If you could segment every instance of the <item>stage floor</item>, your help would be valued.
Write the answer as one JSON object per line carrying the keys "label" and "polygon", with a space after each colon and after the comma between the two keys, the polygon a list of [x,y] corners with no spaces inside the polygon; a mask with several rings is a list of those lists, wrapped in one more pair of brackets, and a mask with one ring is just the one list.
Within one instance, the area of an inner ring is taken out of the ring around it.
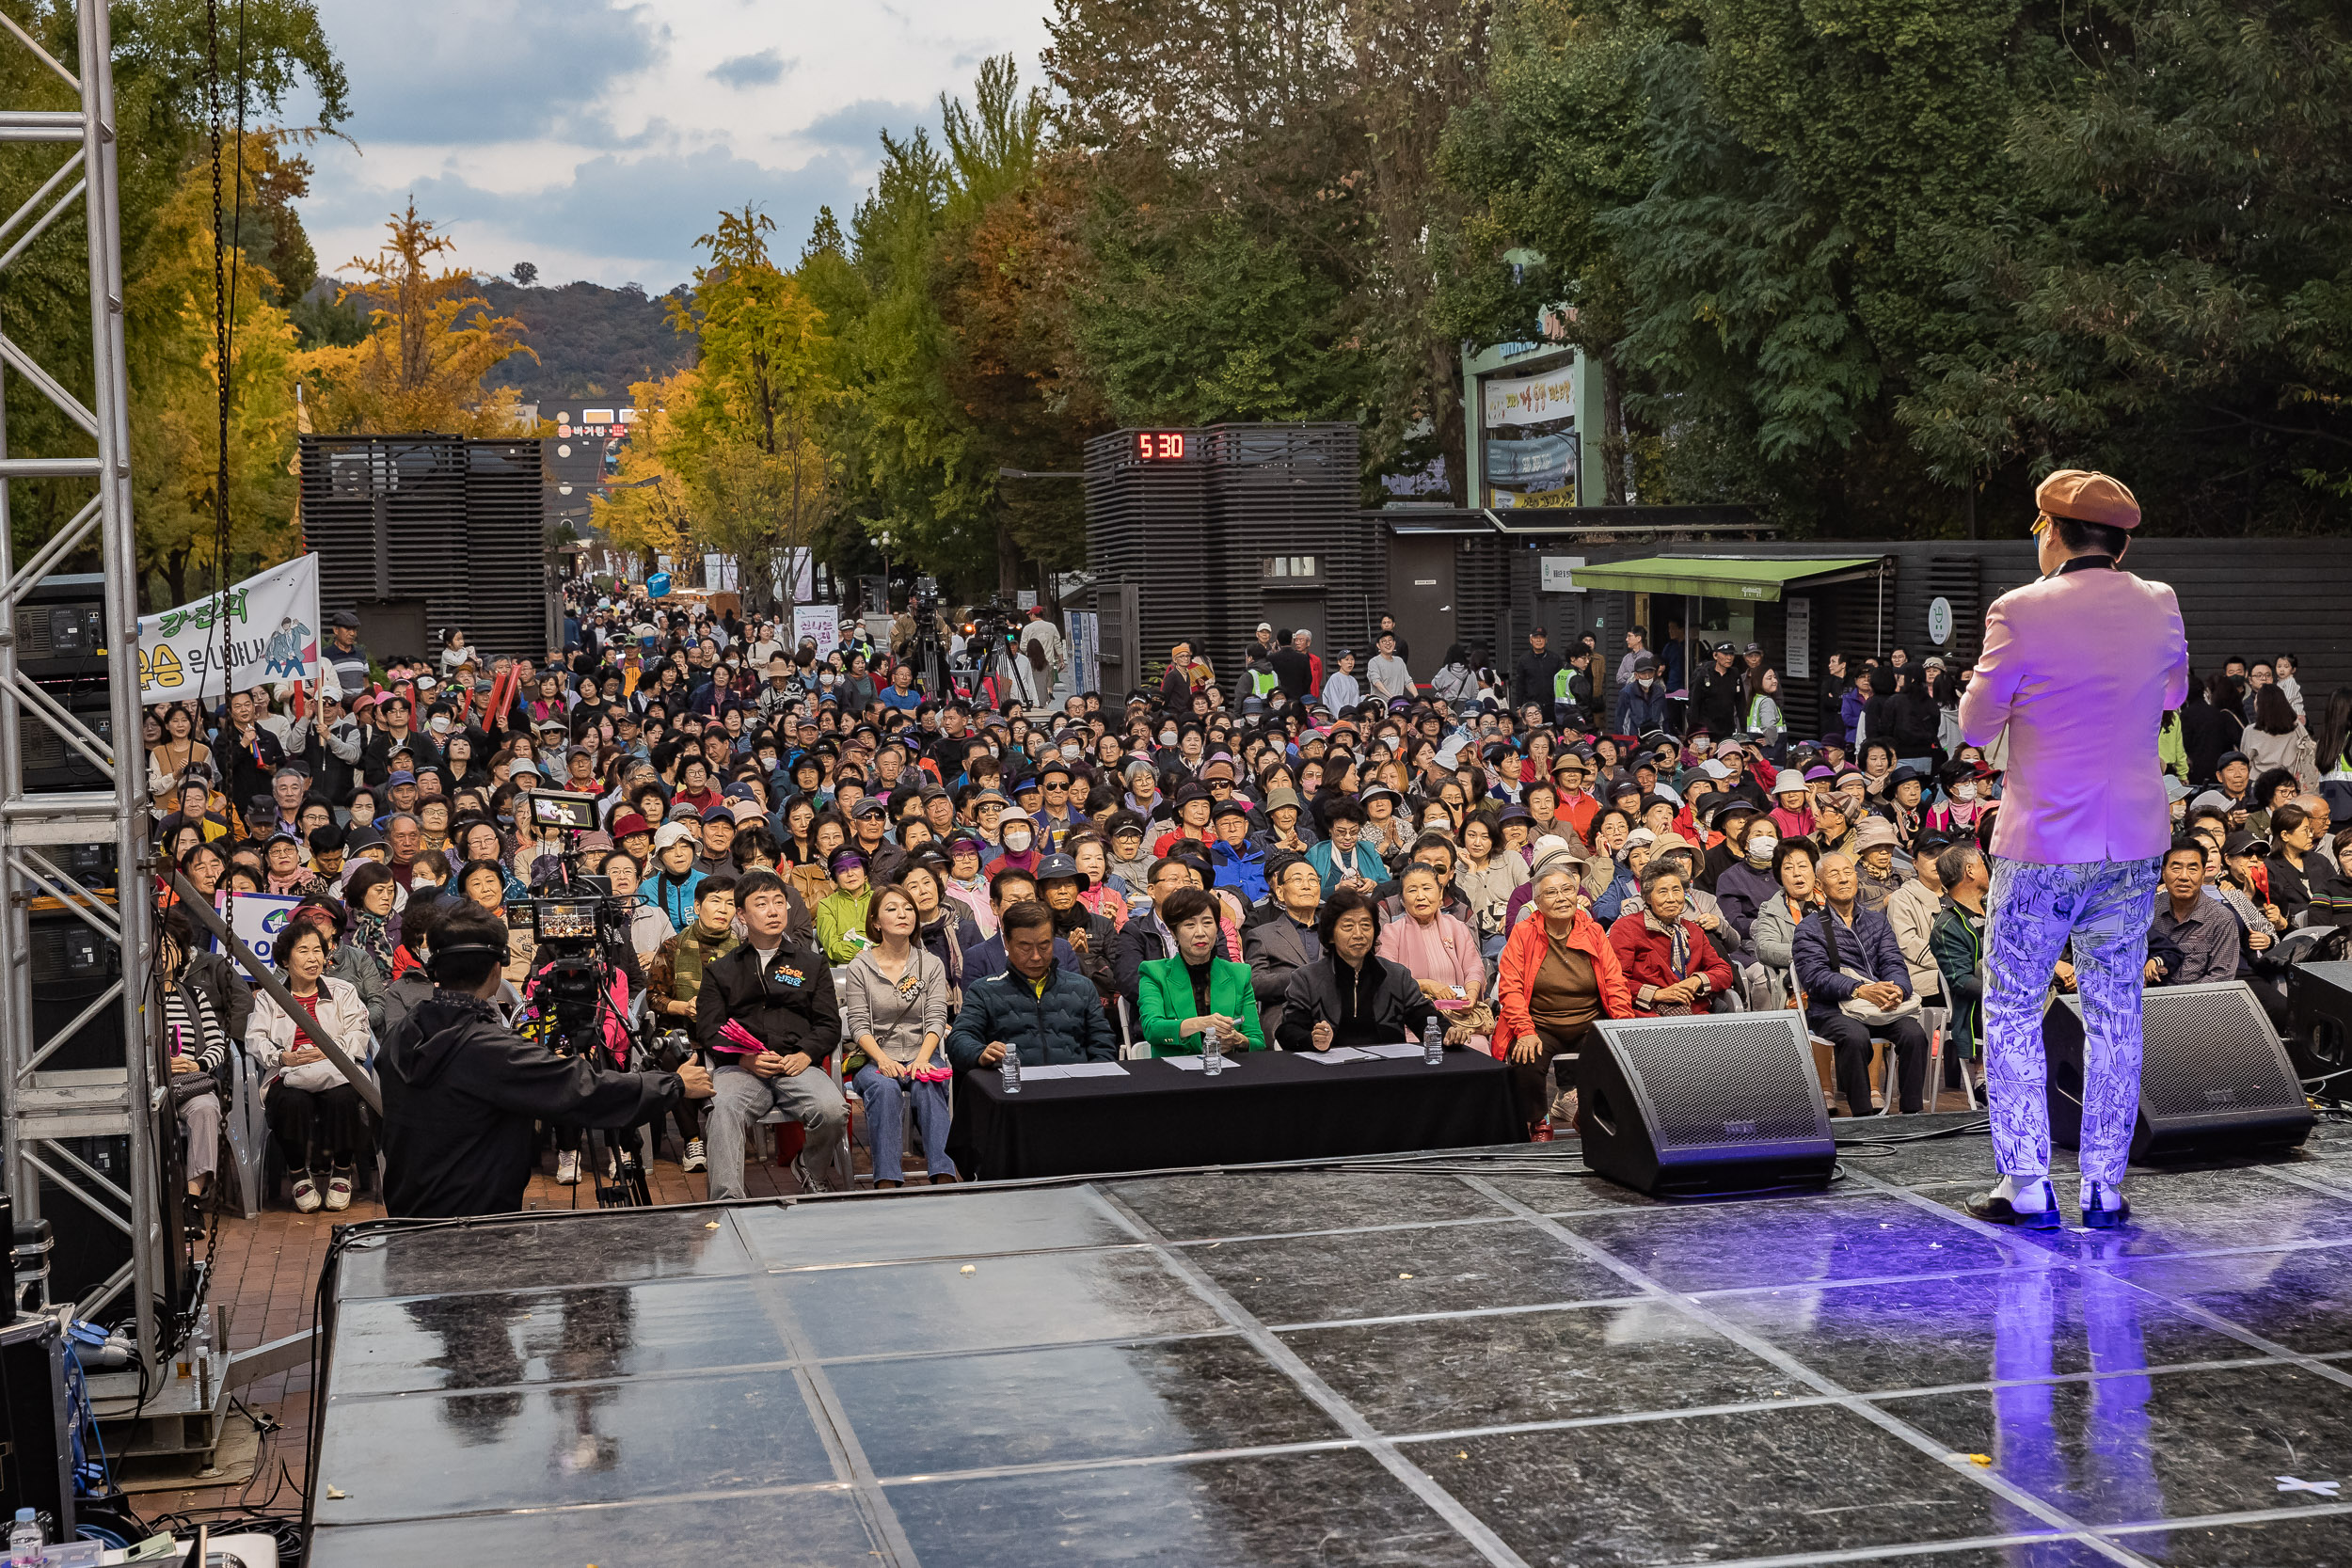
{"label": "stage floor", "polygon": [[[2131,1230],[2025,1235],[1977,1226],[1956,1211],[1990,1164],[1981,1134],[1848,1154],[1845,1179],[1819,1196],[1659,1205],[1581,1173],[1574,1145],[1429,1156],[1423,1167],[1214,1174],[509,1222],[368,1240],[343,1256],[315,1494],[314,1568],[429,1563],[724,1567],[791,1564],[1750,1564],[1897,1560],[1935,1568],[2008,1564],[2352,1565],[2352,1129],[2324,1124],[2303,1156],[2273,1164],[2137,1175]],[[1859,1134],[1917,1131],[1949,1117],[1863,1123]]]}

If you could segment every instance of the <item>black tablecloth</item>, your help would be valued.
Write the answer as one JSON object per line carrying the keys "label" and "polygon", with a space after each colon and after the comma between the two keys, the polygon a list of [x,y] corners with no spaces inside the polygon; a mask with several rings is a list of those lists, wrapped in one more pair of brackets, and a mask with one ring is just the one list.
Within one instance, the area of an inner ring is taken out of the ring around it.
{"label": "black tablecloth", "polygon": [[997,1069],[959,1073],[949,1149],[961,1171],[986,1180],[1061,1176],[1493,1145],[1519,1140],[1505,1066],[1484,1053],[1452,1048],[1437,1067],[1416,1057],[1321,1063],[1276,1050],[1231,1059],[1215,1079],[1156,1058],[1123,1062],[1127,1075],[1040,1081],[1025,1075],[1019,1095],[1005,1095]]}

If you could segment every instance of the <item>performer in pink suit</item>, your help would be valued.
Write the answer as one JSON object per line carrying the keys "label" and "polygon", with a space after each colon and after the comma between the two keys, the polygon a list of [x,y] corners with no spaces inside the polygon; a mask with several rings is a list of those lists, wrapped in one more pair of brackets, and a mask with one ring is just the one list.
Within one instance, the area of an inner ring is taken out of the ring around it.
{"label": "performer in pink suit", "polygon": [[2071,951],[2085,1019],[2086,1054],[2079,1162],[2083,1223],[2110,1228],[2129,1219],[2122,1189],[2139,1097],[2142,969],[2160,863],[2171,832],[2156,745],[2163,714],[2185,702],[2189,664],[2174,591],[2120,569],[2141,510],[2126,486],[2103,473],[2068,469],[2052,473],[2037,489],[2040,580],[2000,596],[1988,610],[1983,649],[1959,707],[1965,740],[1988,747],[2007,730],[2005,790],[1989,846],[1994,859],[1983,998],[1988,1086],[1999,1184],[1967,1207],[1978,1218],[2045,1229],[2061,1223],[2052,1185],[2042,1019],[2055,964]]}

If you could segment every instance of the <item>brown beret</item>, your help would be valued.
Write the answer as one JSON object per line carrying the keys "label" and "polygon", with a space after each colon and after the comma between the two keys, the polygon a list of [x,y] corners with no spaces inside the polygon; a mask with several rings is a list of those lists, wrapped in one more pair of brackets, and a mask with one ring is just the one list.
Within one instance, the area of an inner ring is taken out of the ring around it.
{"label": "brown beret", "polygon": [[2071,468],[2054,471],[2038,485],[2035,498],[2038,509],[2050,515],[2100,524],[2128,531],[2137,527],[2142,514],[2133,493],[2119,481],[2104,473]]}

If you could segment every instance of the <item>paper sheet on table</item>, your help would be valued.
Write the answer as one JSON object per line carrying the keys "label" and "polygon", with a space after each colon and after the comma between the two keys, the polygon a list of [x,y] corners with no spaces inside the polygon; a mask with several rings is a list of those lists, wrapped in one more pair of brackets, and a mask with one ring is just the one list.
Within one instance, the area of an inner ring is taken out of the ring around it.
{"label": "paper sheet on table", "polygon": [[1166,1064],[1181,1070],[1195,1071],[1203,1071],[1204,1057],[1196,1054],[1156,1058]]}
{"label": "paper sheet on table", "polygon": [[1375,1058],[1399,1059],[1421,1056],[1425,1049],[1420,1042],[1408,1041],[1366,1046],[1356,1049],[1363,1055]]}
{"label": "paper sheet on table", "polygon": [[1320,1064],[1327,1064],[1373,1059],[1365,1051],[1356,1048],[1335,1047],[1327,1051],[1310,1051],[1298,1053],[1303,1059]]}
{"label": "paper sheet on table", "polygon": [[1022,1075],[1025,1082],[1074,1078],[1126,1075],[1126,1069],[1117,1062],[1089,1062],[1085,1063],[1024,1068]]}

